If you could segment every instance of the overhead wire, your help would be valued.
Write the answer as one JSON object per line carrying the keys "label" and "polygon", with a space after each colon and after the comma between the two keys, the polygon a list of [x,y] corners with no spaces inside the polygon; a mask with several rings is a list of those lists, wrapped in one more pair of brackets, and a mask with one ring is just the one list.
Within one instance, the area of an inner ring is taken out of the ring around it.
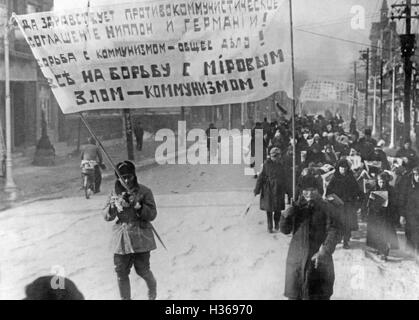
{"label": "overhead wire", "polygon": [[[319,27],[332,25],[337,24],[341,24],[346,23],[352,20],[353,18],[353,16],[349,17],[347,17],[343,19],[339,19],[329,20],[329,22],[326,20],[322,22],[313,23],[309,24],[303,24],[295,26],[296,28],[303,27]],[[381,14],[377,13],[376,13],[371,15],[365,16],[365,19],[368,20],[378,17]]]}
{"label": "overhead wire", "polygon": [[[383,48],[366,43],[361,42],[347,39],[329,35],[311,31],[295,28],[293,29],[296,31],[311,34],[322,37],[334,40],[355,44],[361,46],[365,46],[390,52],[394,52],[398,50],[396,49],[389,49]],[[419,58],[418,54],[414,56]]]}

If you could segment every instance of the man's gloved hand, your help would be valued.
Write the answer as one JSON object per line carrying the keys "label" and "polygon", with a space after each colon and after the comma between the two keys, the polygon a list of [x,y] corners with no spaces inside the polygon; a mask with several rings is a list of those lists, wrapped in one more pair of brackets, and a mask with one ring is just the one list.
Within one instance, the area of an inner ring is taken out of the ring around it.
{"label": "man's gloved hand", "polygon": [[288,218],[294,215],[295,210],[293,205],[291,204],[286,204],[284,209],[281,214],[284,218]]}
{"label": "man's gloved hand", "polygon": [[314,266],[316,270],[320,264],[323,263],[324,263],[325,259],[328,254],[324,248],[325,247],[321,246],[318,252],[314,254],[311,260],[314,261]]}
{"label": "man's gloved hand", "polygon": [[109,201],[109,202],[111,209],[117,209],[118,213],[121,213],[123,211],[123,207],[122,203],[123,199],[120,197],[116,195],[112,195]]}

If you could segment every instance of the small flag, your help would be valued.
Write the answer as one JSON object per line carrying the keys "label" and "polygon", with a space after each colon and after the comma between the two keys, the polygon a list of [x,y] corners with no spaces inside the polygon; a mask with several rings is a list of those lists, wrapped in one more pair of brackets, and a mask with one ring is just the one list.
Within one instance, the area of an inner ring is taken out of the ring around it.
{"label": "small flag", "polygon": [[276,105],[279,111],[286,115],[288,114],[287,110],[284,108],[278,103],[276,103]]}

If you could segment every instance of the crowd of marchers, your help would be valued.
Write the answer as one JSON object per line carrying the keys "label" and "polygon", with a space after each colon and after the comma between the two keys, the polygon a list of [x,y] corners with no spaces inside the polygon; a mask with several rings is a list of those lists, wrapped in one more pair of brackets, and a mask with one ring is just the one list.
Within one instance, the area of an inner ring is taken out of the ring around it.
{"label": "crowd of marchers", "polygon": [[[283,119],[268,123],[266,117],[263,123],[257,123],[252,131],[251,153],[255,157],[255,146],[258,132],[263,132],[263,165],[260,169],[253,163],[257,180],[254,192],[255,196],[260,195],[260,209],[266,213],[268,233],[277,231],[292,235],[286,266],[286,281],[285,296],[291,299],[330,299],[333,292],[334,274],[332,255],[337,245],[343,241],[343,249],[350,249],[352,232],[359,229],[359,222],[365,222],[367,227],[366,248],[383,261],[387,260],[391,250],[400,248],[397,230],[405,231],[407,253],[417,258],[419,245],[419,162],[410,140],[402,141],[395,157],[388,157],[383,148],[387,142],[374,140],[370,129],[365,129],[361,137],[353,120],[347,130],[344,129],[344,120],[338,115],[328,118],[320,116],[300,116],[295,119],[295,139],[293,139],[291,120]],[[296,171],[295,198],[293,194],[293,171]],[[293,168],[294,144],[295,142],[295,168]]]}

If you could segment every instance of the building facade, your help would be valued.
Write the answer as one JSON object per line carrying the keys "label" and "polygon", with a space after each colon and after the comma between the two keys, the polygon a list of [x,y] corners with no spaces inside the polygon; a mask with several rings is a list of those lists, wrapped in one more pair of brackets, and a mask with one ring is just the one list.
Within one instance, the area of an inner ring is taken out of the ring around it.
{"label": "building facade", "polygon": [[[10,54],[10,79],[12,122],[12,146],[15,151],[35,145],[41,134],[41,118],[42,110],[44,111],[50,135],[53,142],[59,137],[58,132],[58,127],[60,112],[56,102],[46,81],[42,75],[32,54],[29,47],[18,28],[14,25],[8,34],[9,38]],[[51,10],[53,6],[53,0],[0,0],[0,24],[3,31],[0,35],[1,36],[0,55],[0,116],[2,131],[5,127],[5,75],[4,52],[4,33],[5,25],[12,13],[21,14],[31,13]]]}
{"label": "building facade", "polygon": [[[380,12],[380,18],[378,22],[373,22],[371,27],[370,36],[371,45],[370,50],[370,70],[369,93],[369,115],[368,124],[372,125],[373,121],[372,117],[374,113],[374,77],[375,79],[375,95],[376,117],[375,121],[377,134],[381,132],[384,138],[390,139],[392,110],[391,112],[393,87],[393,71],[395,71],[395,84],[394,91],[395,111],[396,141],[403,133],[403,104],[404,76],[401,57],[399,34],[397,30],[397,22],[390,19],[390,11],[387,0],[383,0]],[[381,98],[381,86],[383,89],[383,95]],[[381,73],[383,80],[381,84]]]}

